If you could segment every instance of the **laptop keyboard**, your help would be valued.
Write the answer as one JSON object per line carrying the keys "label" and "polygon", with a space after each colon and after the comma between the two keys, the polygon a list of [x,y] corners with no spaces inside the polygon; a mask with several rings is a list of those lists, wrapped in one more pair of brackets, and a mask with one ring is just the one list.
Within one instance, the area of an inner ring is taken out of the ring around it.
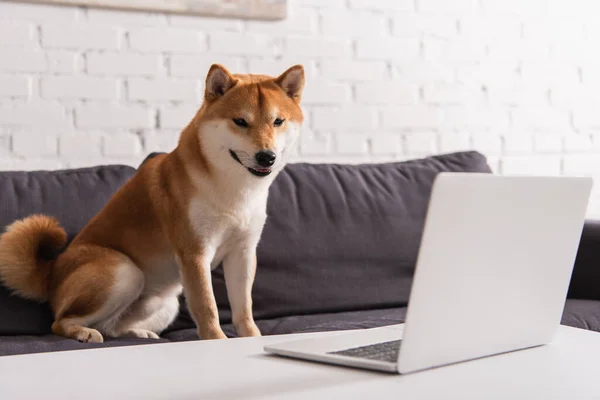
{"label": "laptop keyboard", "polygon": [[394,340],[361,347],[352,348],[340,351],[331,352],[327,354],[341,355],[351,357],[362,358],[390,362],[397,362],[401,340]]}

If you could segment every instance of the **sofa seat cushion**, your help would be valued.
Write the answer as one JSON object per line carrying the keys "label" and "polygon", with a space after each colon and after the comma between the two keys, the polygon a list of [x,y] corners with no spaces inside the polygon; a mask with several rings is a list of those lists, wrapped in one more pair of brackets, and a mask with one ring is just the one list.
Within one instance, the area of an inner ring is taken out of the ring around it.
{"label": "sofa seat cushion", "polygon": [[[325,313],[321,314],[289,316],[265,320],[257,320],[256,322],[263,335],[273,335],[327,331],[373,328],[381,326],[404,323],[407,308],[384,309],[353,311],[338,313]],[[167,332],[161,336],[172,341],[184,341],[197,339],[195,328],[187,328]],[[222,326],[228,337],[238,337],[232,325],[228,324]]]}
{"label": "sofa seat cushion", "polygon": [[561,323],[568,326],[600,332],[600,301],[596,300],[568,299],[566,302]]}
{"label": "sofa seat cushion", "polygon": [[106,337],[104,343],[81,343],[75,340],[65,338],[51,334],[33,336],[27,335],[5,336],[0,337],[0,356],[2,356],[60,351],[79,350],[101,348],[137,345],[170,342],[166,339],[147,339],[127,338],[111,339]]}

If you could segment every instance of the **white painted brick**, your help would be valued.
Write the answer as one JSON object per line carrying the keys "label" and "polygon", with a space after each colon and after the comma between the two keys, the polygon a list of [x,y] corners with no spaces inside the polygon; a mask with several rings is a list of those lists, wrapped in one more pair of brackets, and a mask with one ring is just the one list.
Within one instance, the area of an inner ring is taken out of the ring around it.
{"label": "white painted brick", "polygon": [[592,61],[597,62],[600,58],[597,54],[590,52],[590,49],[594,48],[595,44],[595,39],[591,39],[583,38],[579,40],[573,41],[561,38],[552,42],[550,55],[552,60],[556,60],[564,62],[574,61],[577,62],[585,62]]}
{"label": "white painted brick", "polygon": [[159,113],[160,128],[165,129],[174,129],[183,130],[187,125],[193,118],[197,112],[199,107],[195,106],[187,105],[181,105],[183,106],[172,107],[161,109]]}
{"label": "white painted brick", "polygon": [[466,106],[464,105],[456,106],[448,105],[439,109],[442,116],[441,126],[445,128],[461,129],[480,129],[485,128],[500,131],[508,129],[510,122],[510,114],[508,108],[477,105]]}
{"label": "white painted brick", "polygon": [[591,2],[587,0],[574,0],[567,3],[560,0],[547,0],[548,14],[552,16],[561,17],[579,17],[582,15],[591,14],[595,17],[600,10],[600,8],[596,2]]}
{"label": "white painted brick", "polygon": [[313,118],[313,126],[324,130],[336,132],[344,132],[353,131],[364,132],[371,131],[377,128],[378,124],[378,109],[374,107],[368,107],[362,106],[351,105],[340,108],[322,107],[315,108],[312,114]]}
{"label": "white painted brick", "polygon": [[27,159],[6,159],[0,160],[0,170],[7,171],[23,171],[46,170],[55,170],[64,168],[64,164],[61,160],[57,159],[43,159],[29,158]]}
{"label": "white painted brick", "polygon": [[570,117],[568,112],[563,110],[547,107],[522,107],[512,111],[512,123],[514,127],[528,129],[546,131],[555,131],[564,132],[570,130]]}
{"label": "white painted brick", "polygon": [[309,155],[301,154],[293,158],[294,162],[322,163],[325,164],[345,164],[354,165],[364,163],[371,163],[374,157],[368,154],[356,155],[337,155],[334,153],[325,155],[326,154]]}
{"label": "white painted brick", "polygon": [[205,35],[193,30],[170,28],[138,28],[134,29],[130,29],[128,33],[129,45],[132,50],[142,52],[163,52],[186,53],[192,53],[205,52],[207,48]]}
{"label": "white painted brick", "polygon": [[451,39],[442,39],[431,37],[427,37],[423,39],[424,54],[425,60],[442,62],[453,61],[477,61],[485,58],[485,53],[486,49],[484,41],[476,37],[466,37]]}
{"label": "white painted brick", "polygon": [[[587,152],[592,151],[596,147],[590,135],[582,134],[571,134],[564,137],[564,149],[566,153],[572,153]],[[596,171],[600,173],[600,170]]]}
{"label": "white painted brick", "polygon": [[322,31],[325,36],[352,37],[371,37],[384,36],[388,30],[388,25],[384,15],[368,12],[356,11],[350,12],[326,11],[321,13],[321,21]]}
{"label": "white painted brick", "polygon": [[351,9],[365,10],[386,11],[395,11],[399,12],[414,11],[414,0],[349,0],[349,5]]}
{"label": "white painted brick", "polygon": [[340,104],[349,102],[351,97],[351,90],[348,84],[333,83],[327,80],[319,80],[315,81],[307,82],[303,93],[302,102],[304,105],[313,104]]}
{"label": "white painted brick", "polygon": [[468,14],[477,11],[478,1],[476,0],[450,0],[452,1],[444,0],[417,0],[417,8],[419,12],[426,13],[455,14]]}
{"label": "white painted brick", "polygon": [[257,34],[222,32],[215,32],[210,34],[209,40],[210,46],[210,51],[218,54],[241,55],[245,55],[250,56],[254,55],[267,56],[272,56],[276,54],[277,47],[276,44],[277,39],[271,35],[261,34]]}
{"label": "white painted brick", "polygon": [[126,26],[151,26],[155,27],[167,24],[167,16],[163,13],[158,13],[138,11],[93,8],[91,7],[87,9],[87,18],[91,23],[99,25]]}
{"label": "white painted brick", "polygon": [[18,103],[14,102],[11,104],[0,104],[0,120],[4,126],[24,126],[47,127],[64,127],[68,125],[68,121],[65,110],[61,105],[53,102],[48,102],[34,101],[36,102]]}
{"label": "white painted brick", "polygon": [[381,61],[356,61],[325,59],[320,64],[322,77],[338,80],[359,81],[379,81],[384,80],[387,76],[387,67],[385,62]]}
{"label": "white painted brick", "polygon": [[458,104],[481,103],[483,99],[483,92],[477,87],[470,85],[446,83],[440,82],[441,83],[436,83],[425,85],[423,89],[424,99],[426,103],[437,104]]}
{"label": "white painted brick", "polygon": [[435,129],[443,122],[443,116],[440,110],[434,107],[420,105],[416,106],[410,106],[388,107],[382,109],[382,126],[385,128],[395,128],[418,129],[428,128]]}
{"label": "white painted brick", "polygon": [[78,24],[74,25],[46,25],[42,26],[42,46],[49,48],[86,49],[113,50],[119,49],[120,44],[120,33],[118,29],[110,27],[101,27],[84,24]]}
{"label": "white painted brick", "polygon": [[482,61],[475,61],[463,64],[461,62],[456,68],[456,80],[461,83],[478,84],[487,86],[494,85],[511,85],[520,80],[519,69],[521,64],[516,61],[512,62],[502,61],[498,62]]}
{"label": "white painted brick", "polygon": [[502,173],[509,175],[530,175],[553,176],[561,175],[561,155],[532,155],[530,156],[505,156],[502,160]]}
{"label": "white painted brick", "polygon": [[384,83],[362,83],[356,84],[356,100],[358,103],[369,104],[394,105],[415,104],[419,101],[419,88],[415,85],[409,85],[390,82]]}
{"label": "white painted brick", "polygon": [[0,47],[8,47],[31,48],[35,47],[36,43],[35,30],[35,26],[31,23],[22,22],[4,21],[0,20]]}
{"label": "white painted brick", "polygon": [[166,131],[157,132],[152,131],[148,132],[144,132],[142,136],[144,145],[144,150],[146,153],[157,152],[169,152],[176,148],[179,140],[180,132],[178,131]]}
{"label": "white painted brick", "polygon": [[420,44],[418,38],[397,38],[393,39],[358,39],[356,45],[356,53],[358,59],[373,60],[389,60],[404,61],[417,60],[420,55]]}
{"label": "white painted brick", "polygon": [[9,135],[0,135],[0,159],[7,159],[9,156],[11,151],[10,146],[11,148],[11,139]]}
{"label": "white painted brick", "polygon": [[522,33],[522,23],[517,17],[507,16],[500,16],[496,15],[489,17],[482,17],[480,14],[475,16],[468,16],[460,20],[461,34],[467,37],[478,37],[484,40],[520,40]]}
{"label": "white painted brick", "polygon": [[0,19],[12,20],[41,21],[50,21],[54,22],[61,21],[67,22],[76,20],[78,16],[78,11],[76,7],[34,4],[29,4],[23,3],[2,1],[0,4]]}
{"label": "white painted brick", "polygon": [[600,128],[600,115],[596,106],[590,105],[585,106],[587,107],[580,107],[576,108],[573,112],[573,123],[576,128]]}
{"label": "white painted brick", "polygon": [[169,24],[174,27],[190,28],[204,32],[223,31],[228,31],[239,32],[243,30],[244,24],[244,20],[232,18],[216,18],[194,15],[170,14],[168,16]]}
{"label": "white painted brick", "polygon": [[131,75],[138,76],[153,76],[158,75],[161,68],[161,59],[159,55],[147,54],[115,53],[89,53],[86,57],[86,65],[88,73],[94,75],[104,75],[127,76]]}
{"label": "white painted brick", "polygon": [[338,133],[335,137],[336,144],[335,148],[337,154],[346,155],[356,155],[367,154],[369,149],[368,144],[368,137],[364,135],[359,135],[344,133]]}
{"label": "white painted brick", "polygon": [[437,135],[432,132],[418,132],[416,133],[406,134],[404,138],[405,146],[404,145],[406,154],[413,156],[423,156],[433,154],[438,152],[437,143]]}
{"label": "white painted brick", "polygon": [[77,53],[62,51],[45,51],[47,62],[47,67],[49,72],[70,74],[76,72],[79,67],[79,57]]}
{"label": "white painted brick", "polygon": [[57,138],[56,136],[43,131],[39,131],[35,132],[24,132],[14,133],[12,136],[12,148],[15,155],[26,157],[39,157],[56,156],[58,148],[57,143]]}
{"label": "white painted brick", "polygon": [[564,156],[564,167],[563,174],[571,176],[595,176],[597,177],[600,170],[600,158],[596,155],[574,154]]}
{"label": "white painted brick", "polygon": [[549,91],[546,85],[526,84],[520,82],[512,83],[500,82],[502,83],[493,83],[486,85],[489,99],[491,103],[496,103],[512,105],[535,105],[539,106],[548,105],[549,101]]}
{"label": "white painted brick", "polygon": [[308,80],[312,80],[316,79],[318,75],[317,71],[316,62],[303,60],[293,57],[285,57],[276,61],[261,59],[253,59],[249,60],[249,64],[248,73],[267,75],[275,77],[279,76],[289,68],[298,64],[303,65],[305,73],[305,78]]}
{"label": "white painted brick", "polygon": [[340,9],[346,7],[346,0],[329,0],[325,1],[321,0],[295,0],[295,6],[300,7],[315,7],[321,9],[328,9],[335,8]]}
{"label": "white painted brick", "polygon": [[212,64],[221,64],[232,73],[243,73],[244,69],[243,62],[241,58],[233,56],[229,56],[210,54],[197,55],[183,54],[174,54],[169,57],[170,72],[170,76],[181,77],[200,78],[205,79],[208,72]]}
{"label": "white painted brick", "polygon": [[499,39],[497,40],[491,40],[488,44],[488,56],[490,60],[497,61],[543,61],[549,58],[550,47],[548,42],[539,43],[522,40],[509,40]]}
{"label": "white painted brick", "polygon": [[487,14],[494,15],[517,15],[523,17],[527,17],[544,15],[546,8],[545,0],[529,0],[525,1],[521,0],[504,0],[500,1],[494,0],[482,0],[482,7]]}
{"label": "white painted brick", "polygon": [[375,155],[397,155],[402,152],[401,137],[393,134],[379,133],[370,139],[370,145],[371,153]]}
{"label": "white painted brick", "polygon": [[431,36],[445,38],[456,36],[458,29],[457,30],[458,21],[455,16],[445,15],[424,15],[416,13],[404,13],[395,15],[392,20],[392,28],[393,35],[407,37],[420,37],[421,34]]}
{"label": "white painted brick", "polygon": [[0,76],[0,97],[28,97],[31,93],[31,79],[25,76],[9,75]]}
{"label": "white painted brick", "polygon": [[596,87],[600,86],[600,63],[586,62],[580,66],[581,72],[581,80],[584,84],[588,85],[592,85]]}
{"label": "white painted brick", "polygon": [[132,157],[123,156],[117,157],[92,156],[84,157],[79,157],[75,156],[67,158],[65,158],[65,163],[68,168],[72,168],[76,167],[80,168],[91,167],[99,165],[128,165],[137,168],[143,160],[143,156],[140,155]]}
{"label": "white painted brick", "polygon": [[139,155],[141,152],[141,144],[140,137],[134,134],[126,132],[121,132],[116,134],[107,135],[102,138],[102,143],[103,155],[109,157],[129,157]]}
{"label": "white painted brick", "polygon": [[514,134],[506,135],[503,139],[504,144],[503,148],[505,153],[510,155],[517,154],[529,154],[533,152],[533,139],[531,135],[525,134],[518,134]]}
{"label": "white painted brick", "polygon": [[59,99],[63,98],[70,99],[76,98],[81,99],[112,100],[118,99],[119,95],[119,83],[116,79],[75,76],[49,76],[41,79],[41,97],[51,99]]}
{"label": "white painted brick", "polygon": [[423,84],[435,82],[444,82],[448,83],[456,81],[456,74],[455,68],[447,64],[418,62],[420,61],[406,63],[402,62],[395,64],[393,79],[396,80],[408,83],[419,84]]}
{"label": "white painted brick", "polygon": [[101,136],[97,134],[91,134],[79,133],[77,134],[67,134],[59,136],[59,153],[62,157],[83,159],[89,157],[101,157]]}
{"label": "white painted brick", "polygon": [[194,80],[153,79],[155,80],[140,78],[129,78],[127,82],[127,98],[130,100],[148,100],[153,101],[157,100],[184,101],[195,101],[199,96],[198,82]]}
{"label": "white painted brick", "polygon": [[2,49],[2,56],[0,56],[0,71],[19,72],[41,72],[46,70],[47,63],[44,53],[40,51],[25,51],[18,49]]}
{"label": "white painted brick", "polygon": [[473,146],[471,144],[470,137],[468,134],[454,133],[445,133],[440,135],[439,142],[439,151],[443,153],[448,153],[452,152],[472,150]]}
{"label": "white painted brick", "polygon": [[580,80],[579,73],[577,65],[569,63],[523,61],[521,67],[521,73],[524,82],[535,84],[543,84],[547,85],[554,84],[578,84]]}
{"label": "white painted brick", "polygon": [[534,143],[534,151],[537,153],[561,153],[563,149],[563,140],[562,136],[555,134],[538,134],[533,137]]}
{"label": "white painted brick", "polygon": [[490,132],[471,136],[472,144],[473,149],[487,155],[498,155],[502,153],[502,147],[503,147],[501,135]]}
{"label": "white painted brick", "polygon": [[[250,32],[271,34],[272,35],[281,35],[283,31],[286,34],[313,34],[317,32],[318,26],[318,16],[316,10],[297,8],[291,8],[286,19],[275,21],[247,21],[246,30]],[[210,29],[211,33],[215,29]]]}
{"label": "white painted brick", "polygon": [[581,19],[573,19],[561,17],[555,17],[547,16],[543,18],[537,18],[524,21],[523,37],[527,40],[535,42],[550,41],[552,42],[565,40],[580,41],[585,37],[585,31]]}
{"label": "white painted brick", "polygon": [[300,138],[300,151],[302,155],[327,155],[331,153],[333,140],[330,134],[321,134],[305,131],[304,131]]}
{"label": "white painted brick", "polygon": [[152,128],[155,124],[154,112],[142,106],[134,105],[116,105],[94,104],[90,103],[78,107],[75,111],[75,118],[76,126],[80,128],[114,128],[118,129],[137,128]]}
{"label": "white painted brick", "polygon": [[335,38],[327,38],[303,36],[291,36],[286,38],[285,45],[286,53],[292,53],[297,56],[330,58],[349,57],[352,53],[351,41],[347,39]]}

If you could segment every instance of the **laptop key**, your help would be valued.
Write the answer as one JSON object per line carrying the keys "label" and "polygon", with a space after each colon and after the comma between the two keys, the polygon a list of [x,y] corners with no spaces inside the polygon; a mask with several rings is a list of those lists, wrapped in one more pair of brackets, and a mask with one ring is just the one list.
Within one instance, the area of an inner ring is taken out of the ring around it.
{"label": "laptop key", "polygon": [[397,362],[401,340],[394,340],[385,342],[338,351],[327,353],[332,354],[345,356],[358,358],[362,358],[390,362]]}

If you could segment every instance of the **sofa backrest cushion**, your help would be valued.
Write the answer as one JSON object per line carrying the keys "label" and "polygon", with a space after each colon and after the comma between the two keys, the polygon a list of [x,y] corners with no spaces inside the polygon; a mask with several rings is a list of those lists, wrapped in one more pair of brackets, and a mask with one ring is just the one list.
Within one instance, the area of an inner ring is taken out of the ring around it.
{"label": "sofa backrest cushion", "polygon": [[[311,164],[291,164],[278,176],[270,190],[267,220],[257,253],[258,267],[253,291],[254,313],[256,318],[271,318],[283,315],[330,312],[403,306],[407,303],[430,195],[435,176],[442,171],[491,173],[484,156],[476,152],[459,152],[403,162],[361,165]],[[228,305],[222,269],[216,269],[212,275],[221,314],[226,321],[229,317]]]}
{"label": "sofa backrest cushion", "polygon": [[[67,231],[71,240],[94,215],[98,213],[115,191],[125,183],[135,172],[133,167],[115,165],[56,171],[0,172],[0,228],[3,232],[5,227],[17,220],[35,213],[41,213],[56,217]],[[25,300],[11,295],[7,288],[0,285],[0,334],[37,334],[49,332],[52,316],[48,306]]]}

